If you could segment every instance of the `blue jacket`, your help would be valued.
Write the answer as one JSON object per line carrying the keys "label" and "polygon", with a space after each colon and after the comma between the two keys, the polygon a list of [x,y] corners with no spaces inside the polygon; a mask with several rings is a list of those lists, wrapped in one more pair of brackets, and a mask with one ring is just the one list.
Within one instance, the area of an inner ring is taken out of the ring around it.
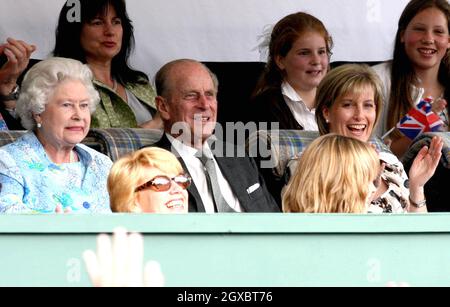
{"label": "blue jacket", "polygon": [[82,144],[77,145],[75,149],[80,159],[80,163],[70,163],[57,165],[50,160],[41,144],[33,132],[29,132],[14,142],[0,148],[0,213],[54,213],[57,205],[61,205],[63,209],[70,208],[73,213],[110,213],[109,196],[107,190],[107,178],[112,162],[108,157]]}

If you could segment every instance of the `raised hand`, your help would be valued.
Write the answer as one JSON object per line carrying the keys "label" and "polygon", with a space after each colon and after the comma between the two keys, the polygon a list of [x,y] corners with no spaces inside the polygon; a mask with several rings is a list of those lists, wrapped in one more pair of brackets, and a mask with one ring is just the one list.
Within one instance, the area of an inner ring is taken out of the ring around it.
{"label": "raised hand", "polygon": [[16,83],[17,79],[20,75],[26,68],[28,66],[31,55],[37,48],[33,45],[28,44],[20,40],[16,40],[12,38],[8,38],[6,43],[0,46],[0,55],[3,54],[7,57],[7,61],[0,69],[0,84],[12,85],[13,87]]}
{"label": "raised hand", "polygon": [[430,178],[433,176],[438,165],[442,154],[443,139],[439,137],[433,137],[433,138],[429,147],[425,146],[421,149],[414,160],[409,172],[410,190],[417,188],[423,188]]}
{"label": "raised hand", "polygon": [[143,239],[142,235],[135,233],[128,234],[125,228],[116,228],[112,239],[112,243],[109,236],[102,234],[97,237],[97,255],[91,250],[84,251],[83,256],[90,279],[95,287],[159,287],[164,286],[164,277],[161,271],[159,263],[152,261],[147,262],[143,272],[142,268],[143,262]]}

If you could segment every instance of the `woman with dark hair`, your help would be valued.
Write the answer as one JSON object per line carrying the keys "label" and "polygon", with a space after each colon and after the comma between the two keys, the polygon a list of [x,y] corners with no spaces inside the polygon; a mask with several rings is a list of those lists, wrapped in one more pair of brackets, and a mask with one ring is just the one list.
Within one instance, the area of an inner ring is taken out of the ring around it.
{"label": "woman with dark hair", "polygon": [[328,71],[332,45],[332,39],[322,22],[313,16],[302,12],[298,12],[287,16],[280,20],[274,27],[270,36],[268,61],[264,72],[253,94],[254,107],[258,109],[256,121],[261,122],[278,122],[281,129],[317,130],[314,112],[314,103],[317,87]]}
{"label": "woman with dark hair", "polygon": [[154,128],[162,126],[158,116],[154,117],[156,111],[154,102],[155,92],[150,84],[147,76],[143,73],[130,68],[128,61],[135,44],[132,23],[127,13],[125,0],[80,0],[80,22],[70,20],[72,7],[66,2],[61,11],[56,32],[56,42],[53,55],[75,59],[87,64],[94,73],[94,83],[100,94],[101,101],[92,119],[92,127],[104,128],[113,127],[131,127]]}
{"label": "woman with dark hair", "polygon": [[[394,128],[399,121],[413,107],[415,102],[428,96],[433,98],[433,111],[439,115],[446,125],[445,130],[448,130],[448,107],[447,102],[450,102],[450,59],[449,55],[450,41],[450,5],[447,0],[411,0],[405,8],[399,20],[395,43],[393,61],[373,67],[384,83],[385,108],[382,115],[380,129],[376,132],[380,136],[390,129]],[[411,141],[395,129],[389,136],[392,142],[391,149],[398,156],[402,156],[408,147]]]}

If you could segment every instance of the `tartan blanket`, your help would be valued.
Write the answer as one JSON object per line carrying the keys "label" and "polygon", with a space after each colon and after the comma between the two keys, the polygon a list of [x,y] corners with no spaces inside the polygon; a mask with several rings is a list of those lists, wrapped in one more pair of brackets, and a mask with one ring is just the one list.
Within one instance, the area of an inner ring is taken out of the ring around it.
{"label": "tartan blanket", "polygon": [[[159,140],[163,132],[159,130],[140,129],[134,128],[116,128],[100,129],[92,128],[89,132],[86,138],[81,142],[84,144],[110,157],[113,162],[124,155],[137,150],[144,146],[153,144]],[[3,146],[15,141],[18,138],[25,134],[28,131],[16,131],[10,130],[8,131],[0,131],[0,146]]]}
{"label": "tartan blanket", "polygon": [[[246,145],[247,153],[251,156],[259,155],[258,158],[261,158],[261,152],[267,163],[262,166],[271,167],[274,175],[279,178],[283,177],[291,162],[297,160],[308,145],[319,136],[318,131],[288,130],[274,130],[268,131],[262,130],[250,135]],[[373,137],[368,142],[374,143],[378,151],[391,152],[387,146],[383,143],[381,139]]]}

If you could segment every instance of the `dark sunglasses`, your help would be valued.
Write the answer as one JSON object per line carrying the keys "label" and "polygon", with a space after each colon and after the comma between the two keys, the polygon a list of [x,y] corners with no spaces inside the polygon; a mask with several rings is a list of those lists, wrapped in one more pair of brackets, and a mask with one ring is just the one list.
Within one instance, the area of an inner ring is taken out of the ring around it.
{"label": "dark sunglasses", "polygon": [[145,183],[135,189],[135,193],[143,190],[150,189],[157,192],[164,192],[169,190],[171,186],[172,181],[179,185],[182,189],[186,189],[190,186],[191,182],[191,178],[187,175],[179,175],[172,178],[163,175],[159,175]]}

